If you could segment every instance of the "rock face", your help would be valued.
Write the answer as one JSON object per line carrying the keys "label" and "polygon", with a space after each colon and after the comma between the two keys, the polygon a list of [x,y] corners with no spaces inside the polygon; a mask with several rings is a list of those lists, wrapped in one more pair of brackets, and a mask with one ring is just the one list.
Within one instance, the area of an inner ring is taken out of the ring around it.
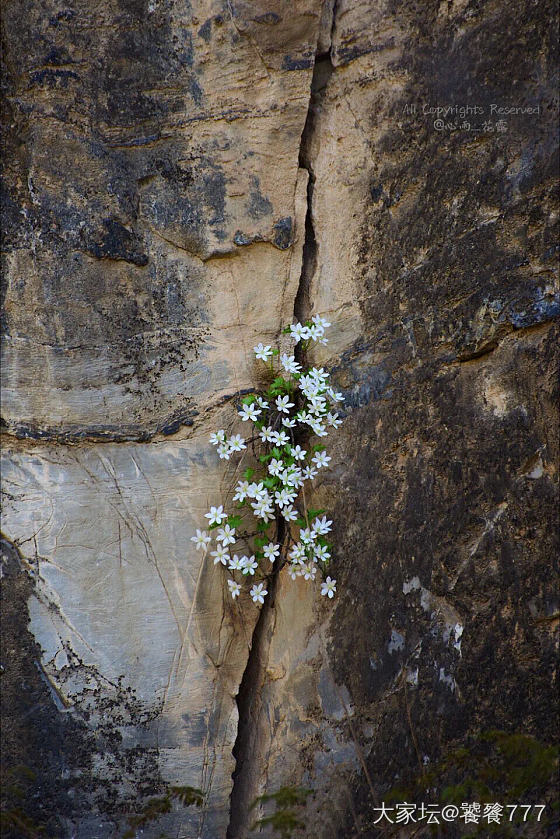
{"label": "rock face", "polygon": [[[202,788],[204,808],[175,808],[142,834],[236,839],[247,834],[254,797],[294,782],[314,788],[303,815],[307,837],[377,836],[374,809],[396,782],[414,776],[478,732],[493,728],[554,740],[557,513],[558,427],[555,146],[557,111],[554,54],[556,10],[552,3],[402,2],[395,0],[191,0],[102,0],[36,4],[13,0],[4,11],[4,149],[3,542],[5,779],[24,764],[27,814],[49,836],[106,839],[120,834],[127,814],[173,783]],[[281,578],[261,620],[252,605],[231,603],[222,575],[191,548],[190,536],[236,480],[206,443],[211,430],[233,424],[236,398],[258,382],[250,351],[256,341],[275,339],[286,322],[313,312],[329,313],[332,341],[314,354],[346,396],[346,422],[331,439],[332,469],[316,486],[316,501],[334,514],[338,599],[325,605],[305,584]]]}

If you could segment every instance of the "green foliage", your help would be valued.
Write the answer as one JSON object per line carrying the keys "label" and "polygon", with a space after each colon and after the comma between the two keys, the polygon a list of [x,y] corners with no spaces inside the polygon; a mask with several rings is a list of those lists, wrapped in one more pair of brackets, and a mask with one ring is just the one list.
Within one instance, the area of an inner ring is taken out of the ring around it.
{"label": "green foliage", "polygon": [[280,376],[281,377],[276,377],[270,386],[267,392],[268,398],[275,398],[276,396],[283,395],[288,392],[289,392],[292,387],[291,383],[290,383]]}
{"label": "green foliage", "polygon": [[198,789],[188,786],[170,786],[164,796],[151,798],[146,804],[141,813],[128,816],[129,829],[123,834],[122,839],[135,839],[137,830],[155,821],[161,816],[170,812],[174,801],[184,806],[202,806],[204,800],[203,793]]}
{"label": "green foliage", "polygon": [[257,806],[273,802],[275,806],[275,812],[256,821],[252,826],[252,830],[270,827],[279,834],[282,839],[290,839],[294,831],[305,828],[305,824],[298,816],[293,808],[304,806],[307,798],[314,790],[301,787],[291,786],[283,786],[277,792],[260,795],[251,805],[251,810]]}
{"label": "green foliage", "polygon": [[227,524],[229,525],[233,528],[237,528],[241,526],[243,521],[241,516],[237,515],[230,515],[227,519]]}
{"label": "green foliage", "polygon": [[[36,781],[36,774],[28,767],[24,765],[18,765],[7,772],[6,781],[2,790],[2,807],[0,811],[0,833],[2,837],[17,837],[17,839],[41,839],[44,831],[44,827],[34,822],[24,811],[25,803],[28,794],[27,785]],[[11,807],[6,807],[6,799],[21,803]]]}
{"label": "green foliage", "polygon": [[[532,736],[492,729],[481,733],[469,743],[449,751],[439,762],[411,780],[410,784],[403,784],[393,787],[383,798],[389,804],[406,801],[425,800],[428,789],[432,803],[459,805],[466,801],[495,802],[505,805],[536,803],[545,804],[547,795],[554,783],[558,770],[559,747],[542,743]],[[502,836],[514,835],[515,826],[523,821],[523,811],[516,810],[510,823],[492,824],[480,824],[472,835],[498,834]],[[543,828],[551,820],[544,815],[539,822]],[[527,822],[533,817],[530,812]],[[547,806],[548,813],[553,808]]]}

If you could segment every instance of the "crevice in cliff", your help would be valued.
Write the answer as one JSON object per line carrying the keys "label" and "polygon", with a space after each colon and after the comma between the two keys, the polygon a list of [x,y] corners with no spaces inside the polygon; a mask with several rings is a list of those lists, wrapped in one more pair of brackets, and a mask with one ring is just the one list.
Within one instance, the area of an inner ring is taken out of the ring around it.
{"label": "crevice in cliff", "polygon": [[294,306],[294,317],[301,322],[309,318],[311,310],[310,292],[312,279],[316,270],[318,249],[315,229],[314,208],[314,194],[316,177],[314,169],[314,162],[317,152],[318,121],[326,89],[333,70],[330,48],[328,52],[317,55],[311,85],[311,96],[306,120],[302,135],[299,156],[299,167],[308,171],[307,198],[307,209],[305,223],[305,233],[300,280]]}
{"label": "crevice in cliff", "polygon": [[[266,750],[263,746],[266,739],[265,727],[269,724],[268,715],[263,712],[263,690],[266,684],[269,652],[276,621],[275,600],[281,566],[279,563],[267,582],[268,593],[254,629],[247,663],[236,699],[239,717],[236,741],[233,750],[236,765],[232,776],[233,786],[230,801],[230,820],[226,835],[227,839],[246,839],[251,826],[251,806],[259,793],[259,787],[265,768]],[[307,204],[301,272],[294,304],[294,318],[302,322],[308,319],[311,313],[311,282],[316,269],[318,250],[313,209],[315,175],[313,163],[317,150],[317,136],[318,118],[329,79],[333,71],[329,40],[328,51],[317,53],[312,78],[308,111],[300,143],[299,167],[308,171]],[[285,537],[284,521],[280,517],[277,521],[277,542],[282,545]],[[296,355],[302,363],[301,345],[296,346]],[[332,31],[335,10],[333,5],[330,26]]]}
{"label": "crevice in cliff", "polygon": [[[267,580],[268,594],[262,607],[254,629],[247,663],[236,699],[239,716],[237,737],[233,750],[236,766],[232,776],[233,786],[230,801],[230,820],[226,835],[227,839],[244,839],[250,829],[251,807],[258,793],[259,782],[261,777],[263,753],[262,745],[264,734],[262,729],[266,722],[266,715],[262,714],[263,698],[270,644],[275,624],[275,600],[278,583],[278,569]],[[278,520],[278,542],[283,543],[283,522]]]}

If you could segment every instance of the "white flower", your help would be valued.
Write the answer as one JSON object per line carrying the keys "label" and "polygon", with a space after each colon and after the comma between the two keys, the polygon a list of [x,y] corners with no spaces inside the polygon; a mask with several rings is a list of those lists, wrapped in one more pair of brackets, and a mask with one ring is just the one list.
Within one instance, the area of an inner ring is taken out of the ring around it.
{"label": "white flower", "polygon": [[283,507],[287,506],[292,504],[296,497],[296,493],[287,489],[283,489],[279,492],[275,492],[275,500],[278,506]]}
{"label": "white flower", "polygon": [[253,509],[255,517],[263,519],[265,522],[274,519],[274,512],[270,505],[269,499],[262,499],[251,503]]}
{"label": "white flower", "polygon": [[327,407],[325,398],[320,395],[314,395],[310,400],[310,405],[309,407],[310,413],[317,415],[321,414],[325,412]]}
{"label": "white flower", "polygon": [[322,516],[324,517],[321,519],[317,517],[313,523],[312,528],[317,534],[324,535],[330,532],[332,523],[332,520],[327,520],[326,516]]}
{"label": "white flower", "polygon": [[316,532],[308,528],[300,529],[300,533],[299,535],[300,539],[303,544],[308,545],[315,541],[317,535]]}
{"label": "white flower", "polygon": [[331,459],[324,451],[319,451],[312,457],[312,461],[318,469],[322,467],[326,467]]}
{"label": "white flower", "polygon": [[333,401],[337,402],[341,401],[345,401],[344,400],[343,394],[339,392],[336,392],[330,387],[327,388],[327,393]]}
{"label": "white flower", "polygon": [[323,337],[324,331],[320,326],[313,324],[309,329],[310,337],[312,340],[317,341]]}
{"label": "white flower", "polygon": [[211,506],[210,512],[205,514],[205,517],[209,519],[209,524],[221,524],[224,519],[227,519],[227,515],[224,511],[222,505],[217,507]]}
{"label": "white flower", "polygon": [[231,528],[227,523],[224,527],[219,529],[217,533],[216,540],[224,545],[224,547],[230,544],[234,544],[236,540],[235,537],[235,528]]}
{"label": "white flower", "polygon": [[276,405],[279,412],[286,413],[288,414],[290,408],[294,407],[294,404],[289,401],[290,396],[287,395],[283,396],[278,396],[276,399]]}
{"label": "white flower", "polygon": [[242,573],[245,575],[249,574],[250,575],[254,575],[256,568],[257,570],[258,564],[255,559],[254,554],[250,558],[244,557],[242,558],[245,560]]}
{"label": "white flower", "polygon": [[253,498],[258,498],[264,489],[264,485],[261,481],[261,483],[252,482],[247,489],[247,493],[248,497]]}
{"label": "white flower", "polygon": [[290,449],[291,455],[297,460],[304,460],[307,453],[307,451],[302,449],[298,444]]}
{"label": "white flower", "polygon": [[263,442],[267,442],[267,441],[271,442],[275,440],[274,436],[276,432],[273,431],[272,427],[268,426],[262,428],[259,432],[260,437]]}
{"label": "white flower", "polygon": [[272,349],[269,345],[265,346],[261,343],[253,348],[257,358],[262,360],[266,362],[273,353]]}
{"label": "white flower", "polygon": [[301,576],[301,567],[298,562],[290,564],[288,571],[290,577],[293,581],[299,576]]}
{"label": "white flower", "polygon": [[262,412],[260,409],[259,410],[253,402],[249,405],[244,405],[242,409],[238,411],[238,415],[241,417],[242,421],[253,420],[251,421],[256,421],[258,417]]}
{"label": "white flower", "polygon": [[336,580],[332,579],[329,575],[326,579],[326,581],[321,584],[321,596],[328,596],[331,600],[336,590]]}
{"label": "white flower", "polygon": [[322,437],[327,436],[328,432],[326,431],[325,426],[321,423],[315,420],[314,422],[310,423],[310,427],[317,436]]}
{"label": "white flower", "polygon": [[226,438],[225,432],[224,430],[220,430],[211,434],[210,438],[210,442],[214,445],[225,442]]}
{"label": "white flower", "polygon": [[244,568],[244,564],[242,560],[235,554],[234,554],[233,558],[230,558],[228,566],[229,570],[233,571],[237,570],[241,570]]}
{"label": "white flower", "polygon": [[281,446],[287,444],[289,441],[289,436],[283,431],[278,432],[273,432],[274,437],[274,441],[277,445]]}
{"label": "white flower", "polygon": [[214,558],[214,565],[220,562],[221,564],[226,565],[229,559],[229,555],[227,549],[224,545],[219,544],[214,552],[213,550],[210,555]]}
{"label": "white flower", "polygon": [[282,514],[285,520],[290,521],[295,521],[298,517],[298,512],[291,506],[283,507]]}
{"label": "white flower", "polygon": [[307,466],[303,471],[303,475],[305,479],[311,480],[316,477],[318,473],[316,469],[315,469],[311,466]]}
{"label": "white flower", "polygon": [[271,475],[276,476],[280,475],[283,471],[284,467],[283,461],[273,458],[268,465],[268,470]]}
{"label": "white flower", "polygon": [[305,326],[298,322],[290,326],[290,332],[291,336],[297,344],[301,339],[307,339],[310,337],[309,328]]}
{"label": "white flower", "polygon": [[211,542],[211,538],[205,530],[201,530],[197,529],[195,536],[191,537],[191,541],[193,541],[197,550],[199,549],[206,550],[207,545]]}
{"label": "white flower", "polygon": [[236,488],[236,492],[233,498],[234,502],[235,501],[243,502],[248,494],[249,486],[249,482],[245,480],[239,481]]}
{"label": "white flower", "polygon": [[313,563],[308,563],[306,564],[302,564],[301,568],[305,580],[313,580],[316,574],[317,568]]}
{"label": "white flower", "polygon": [[335,428],[337,428],[342,424],[342,420],[339,418],[338,414],[333,414],[329,412],[326,417],[327,424]]}
{"label": "white flower", "polygon": [[300,543],[296,543],[291,549],[289,553],[289,558],[294,562],[304,559],[306,555],[305,551],[305,547]]}
{"label": "white flower", "polygon": [[221,442],[218,446],[218,451],[220,459],[224,459],[229,460],[230,454],[230,450],[228,442]]}
{"label": "white flower", "polygon": [[326,385],[329,375],[323,368],[311,368],[309,371],[309,375],[311,379],[315,382],[320,389],[325,389]]}
{"label": "white flower", "polygon": [[303,474],[300,468],[293,465],[284,470],[284,471],[280,477],[283,484],[292,487],[298,487],[303,486]]}
{"label": "white flower", "polygon": [[270,543],[263,547],[263,553],[265,557],[269,559],[272,564],[279,555],[280,551],[280,547],[278,544]]}
{"label": "white flower", "polygon": [[311,398],[318,394],[320,388],[316,381],[310,376],[301,376],[298,385],[300,389],[307,397],[307,398]]}
{"label": "white flower", "polygon": [[330,557],[330,554],[326,546],[316,545],[314,547],[314,554],[316,558],[323,561],[327,561]]}
{"label": "white flower", "polygon": [[269,403],[260,396],[256,396],[256,401],[260,408],[264,409],[268,409],[269,407]]}
{"label": "white flower", "polygon": [[240,434],[236,434],[229,438],[228,443],[231,451],[240,451],[246,449],[245,440]]}
{"label": "white flower", "polygon": [[282,420],[282,425],[288,428],[292,428],[294,427],[296,423],[295,419],[292,419],[288,417],[283,417]]}
{"label": "white flower", "polygon": [[293,374],[299,373],[301,369],[301,365],[295,361],[295,356],[289,356],[286,354],[282,354],[280,357],[280,361],[286,372]]}
{"label": "white flower", "polygon": [[239,596],[241,589],[241,585],[232,579],[228,579],[228,584],[229,590],[233,599]]}
{"label": "white flower", "polygon": [[319,315],[314,315],[311,319],[314,324],[321,327],[325,329],[331,326],[331,324],[325,319]]}
{"label": "white flower", "polygon": [[264,586],[263,582],[257,585],[253,585],[250,592],[253,602],[258,603],[264,604],[264,598],[268,593]]}

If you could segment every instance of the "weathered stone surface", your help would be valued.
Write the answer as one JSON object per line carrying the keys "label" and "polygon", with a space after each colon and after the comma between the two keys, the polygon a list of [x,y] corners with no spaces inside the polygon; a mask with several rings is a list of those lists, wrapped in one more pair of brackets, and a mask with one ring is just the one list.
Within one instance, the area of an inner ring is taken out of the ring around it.
{"label": "weathered stone surface", "polygon": [[[315,789],[304,816],[309,837],[376,836],[372,809],[397,782],[408,780],[481,730],[494,727],[554,741],[557,515],[558,437],[555,132],[557,118],[554,53],[556,12],[551,3],[403,3],[391,0],[133,2],[112,0],[57,6],[48,0],[39,5],[13,1],[4,11],[6,77],[4,447],[6,623],[13,634],[6,663],[8,719],[14,721],[4,772],[21,762],[38,774],[28,786],[32,818],[48,820],[48,836],[109,839],[122,825],[126,810],[173,783],[200,786],[207,798],[202,811],[175,810],[148,833],[211,838],[241,836],[247,817],[230,819],[231,777],[240,753],[238,713],[255,725],[243,808],[260,793],[298,782]],[[258,382],[249,352],[255,340],[272,340],[294,313],[325,312],[333,323],[330,343],[315,352],[346,396],[346,424],[331,437],[332,470],[316,485],[315,497],[335,518],[337,601],[319,604],[314,590],[282,578],[260,631],[256,611],[225,596],[223,576],[191,549],[190,536],[235,477],[206,445],[208,433],[233,422],[235,397]],[[423,105],[482,107],[484,114],[448,112],[441,131]],[[490,106],[538,107],[538,113],[505,115],[501,131]]]}
{"label": "weathered stone surface", "polygon": [[[142,438],[177,422],[186,422],[229,392],[234,375],[243,387],[250,381],[244,356],[232,357],[228,347],[251,341],[254,334],[274,334],[291,313],[293,243],[299,235],[295,214],[298,150],[306,115],[319,12],[319,0],[303,2],[282,17],[237,3],[203,2],[116,2],[77,3],[63,11],[45,4],[12,3],[3,16],[9,36],[6,79],[9,165],[6,180],[4,422],[22,436]],[[24,56],[15,73],[12,56]],[[252,242],[266,243],[246,254]]]}
{"label": "weathered stone surface", "polygon": [[227,824],[237,713],[234,697],[245,666],[255,612],[251,604],[232,606],[223,574],[190,548],[190,536],[203,519],[215,487],[227,485],[228,476],[217,474],[204,441],[196,437],[189,441],[141,445],[129,443],[65,447],[39,444],[9,453],[2,471],[7,500],[5,514],[10,532],[17,533],[21,552],[27,556],[35,586],[29,601],[29,629],[42,650],[41,668],[52,687],[59,710],[67,709],[102,740],[88,760],[87,784],[113,787],[112,801],[105,793],[74,814],[77,834],[89,833],[88,821],[95,812],[105,816],[105,831],[138,795],[137,784],[149,755],[158,781],[204,788],[208,810],[193,817],[193,830],[204,824],[207,835],[217,835]]}

